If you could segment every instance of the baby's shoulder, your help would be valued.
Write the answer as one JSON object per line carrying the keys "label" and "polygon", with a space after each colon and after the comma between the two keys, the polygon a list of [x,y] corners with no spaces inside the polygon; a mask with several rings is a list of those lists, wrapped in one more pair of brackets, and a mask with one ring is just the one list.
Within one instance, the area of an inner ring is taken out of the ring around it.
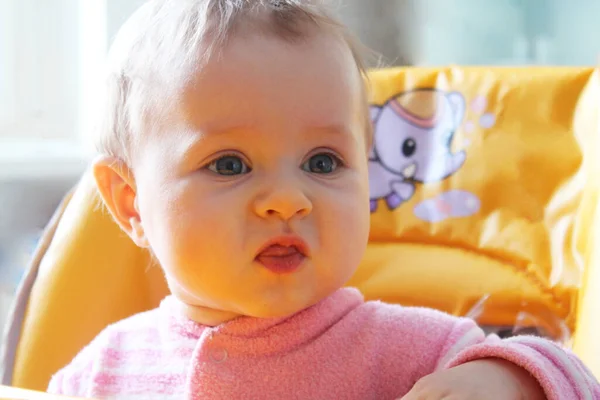
{"label": "baby's shoulder", "polygon": [[162,326],[161,322],[162,316],[159,309],[155,309],[139,313],[113,323],[107,326],[98,336],[95,340],[98,340],[102,345],[114,348],[127,347],[131,344],[140,344],[148,342],[155,342],[160,339],[159,327]]}
{"label": "baby's shoulder", "polygon": [[[483,334],[472,320],[458,317],[433,309],[418,307],[407,307],[375,301],[368,301],[355,309],[349,325],[345,326],[350,337],[360,337],[360,342],[368,346],[364,349],[366,353],[385,354],[390,358],[386,361],[391,371],[396,371],[398,367],[408,368],[407,360],[414,360],[414,368],[426,366],[425,370],[431,371],[448,344],[468,333],[479,336]],[[418,360],[414,358],[415,354],[419,354]],[[394,364],[398,359],[399,365]]]}
{"label": "baby's shoulder", "polygon": [[108,352],[113,352],[143,346],[151,346],[159,344],[161,337],[158,327],[161,325],[159,321],[160,317],[158,308],[136,314],[108,325],[90,342],[77,355],[74,359],[73,364],[77,363],[78,359],[87,360],[100,360]]}
{"label": "baby's shoulder", "polygon": [[157,326],[158,319],[160,318],[158,310],[152,310],[134,315],[109,325],[105,328],[93,339],[79,351],[72,360],[52,377],[48,390],[51,393],[75,396],[89,396],[95,374],[110,369],[118,370],[124,361],[123,353],[134,349],[140,349],[154,347],[161,341]]}
{"label": "baby's shoulder", "polygon": [[465,322],[465,319],[453,316],[449,314],[433,309],[421,307],[407,307],[395,304],[391,304],[378,301],[367,301],[355,310],[355,317],[368,327],[374,329],[382,334],[386,334],[392,331],[397,334],[400,333],[412,335],[415,334],[423,335],[425,331],[434,335],[445,335],[450,331],[458,324]]}

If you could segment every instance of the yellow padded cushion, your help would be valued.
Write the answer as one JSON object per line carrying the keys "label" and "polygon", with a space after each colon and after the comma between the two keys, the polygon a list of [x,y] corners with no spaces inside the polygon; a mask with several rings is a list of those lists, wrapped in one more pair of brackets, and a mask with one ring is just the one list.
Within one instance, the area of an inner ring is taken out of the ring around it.
{"label": "yellow padded cushion", "polygon": [[544,328],[553,336],[575,342],[575,350],[599,373],[600,346],[592,339],[600,296],[588,288],[598,286],[597,222],[600,146],[598,141],[600,86],[598,71],[592,68],[400,68],[375,71],[370,75],[373,111],[374,149],[371,155],[370,175],[373,206],[370,242],[361,267],[350,283],[359,287],[368,297],[409,305],[424,305],[462,316],[478,305],[477,322],[489,325],[533,325]]}
{"label": "yellow padded cushion", "polygon": [[[432,69],[420,68],[376,71],[372,76],[373,104],[382,105],[382,117],[374,126],[376,151],[379,136],[383,136],[382,147],[398,145],[394,140],[406,126],[401,124],[404,115],[390,113],[393,122],[382,121],[390,102],[408,93],[434,89],[445,97],[457,93],[463,98],[461,106],[445,108],[447,113],[457,113],[462,106],[460,121],[446,129],[454,131],[449,150],[431,146],[423,158],[414,158],[420,167],[436,157],[445,162],[443,151],[456,154],[463,153],[464,162],[442,178],[421,182],[417,176],[413,183],[414,195],[392,211],[380,198],[378,209],[372,215],[371,244],[362,270],[357,274],[356,283],[375,270],[382,270],[382,284],[368,293],[412,304],[427,302],[451,312],[465,311],[465,302],[473,303],[486,294],[492,294],[506,312],[513,315],[520,309],[522,302],[537,303],[567,321],[570,328],[574,328],[576,300],[584,269],[582,257],[595,208],[580,206],[597,195],[597,182],[590,178],[597,169],[594,142],[597,128],[598,74],[592,69],[520,68],[464,68]],[[510,322],[497,310],[481,317],[485,323],[498,324]],[[411,132],[413,136],[430,135],[430,140],[448,141],[440,134],[439,138],[425,128]],[[390,170],[396,158],[387,160],[384,148],[378,162]],[[439,96],[430,96],[429,103],[440,102]],[[418,104],[425,113],[432,113],[431,109]],[[444,125],[443,116],[438,116],[438,126]]]}
{"label": "yellow padded cushion", "polygon": [[[599,342],[593,338],[599,327],[597,316],[600,302],[600,253],[596,249],[600,239],[600,220],[596,211],[598,203],[598,105],[600,100],[597,70],[586,68],[420,68],[375,70],[371,74],[375,135],[396,152],[414,149],[414,143],[399,140],[393,135],[405,135],[397,126],[412,130],[417,147],[442,124],[454,124],[452,136],[440,137],[451,147],[449,152],[439,145],[430,149],[443,163],[421,158],[417,167],[406,166],[381,178],[372,191],[377,209],[373,211],[370,242],[362,265],[349,283],[361,289],[368,299],[434,307],[462,316],[484,296],[489,296],[477,319],[484,324],[513,325],[524,311],[536,318],[528,320],[555,329],[554,320],[563,321],[573,334],[575,350],[600,377]],[[32,290],[17,351],[12,385],[44,391],[52,373],[62,367],[107,324],[156,306],[167,291],[165,280],[146,252],[135,247],[99,205],[91,174],[86,173],[68,203],[54,233],[49,230],[50,245],[40,259],[39,273]],[[372,156],[373,169],[385,165],[385,148]],[[397,196],[387,197],[385,182],[394,184]],[[389,118],[388,125],[382,123],[384,108]]]}

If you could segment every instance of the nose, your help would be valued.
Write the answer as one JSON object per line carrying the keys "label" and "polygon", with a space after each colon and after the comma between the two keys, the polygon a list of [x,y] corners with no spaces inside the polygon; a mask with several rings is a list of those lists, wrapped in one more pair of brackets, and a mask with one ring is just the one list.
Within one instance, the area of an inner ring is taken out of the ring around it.
{"label": "nose", "polygon": [[275,217],[283,220],[288,221],[294,218],[302,218],[308,215],[312,210],[313,204],[299,183],[295,182],[289,179],[269,179],[266,185],[264,185],[261,191],[256,197],[254,203],[255,213],[262,218],[271,218]]}

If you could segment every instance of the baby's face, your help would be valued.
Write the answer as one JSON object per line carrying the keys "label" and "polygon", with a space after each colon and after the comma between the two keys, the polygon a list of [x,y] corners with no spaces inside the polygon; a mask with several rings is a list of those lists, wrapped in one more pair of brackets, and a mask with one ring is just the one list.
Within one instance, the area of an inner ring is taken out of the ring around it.
{"label": "baby's face", "polygon": [[153,252],[164,269],[172,291],[188,308],[259,317],[285,316],[314,304],[342,286],[354,272],[366,248],[369,226],[367,154],[360,110],[360,78],[348,50],[333,37],[321,34],[294,44],[259,35],[236,38],[195,77],[184,92],[172,125],[145,140],[135,167],[137,198],[141,221]]}

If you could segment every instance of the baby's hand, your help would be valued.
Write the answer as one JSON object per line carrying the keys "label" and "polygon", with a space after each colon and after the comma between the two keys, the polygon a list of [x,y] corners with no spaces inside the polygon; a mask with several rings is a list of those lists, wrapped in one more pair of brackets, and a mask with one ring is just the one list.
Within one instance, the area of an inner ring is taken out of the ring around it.
{"label": "baby's hand", "polygon": [[510,400],[541,400],[546,398],[542,389],[536,380],[525,370],[512,363],[499,359],[486,359],[471,362],[452,368],[434,373],[419,380],[410,391],[400,400],[449,400],[453,399],[468,400],[491,400],[495,399]]}

